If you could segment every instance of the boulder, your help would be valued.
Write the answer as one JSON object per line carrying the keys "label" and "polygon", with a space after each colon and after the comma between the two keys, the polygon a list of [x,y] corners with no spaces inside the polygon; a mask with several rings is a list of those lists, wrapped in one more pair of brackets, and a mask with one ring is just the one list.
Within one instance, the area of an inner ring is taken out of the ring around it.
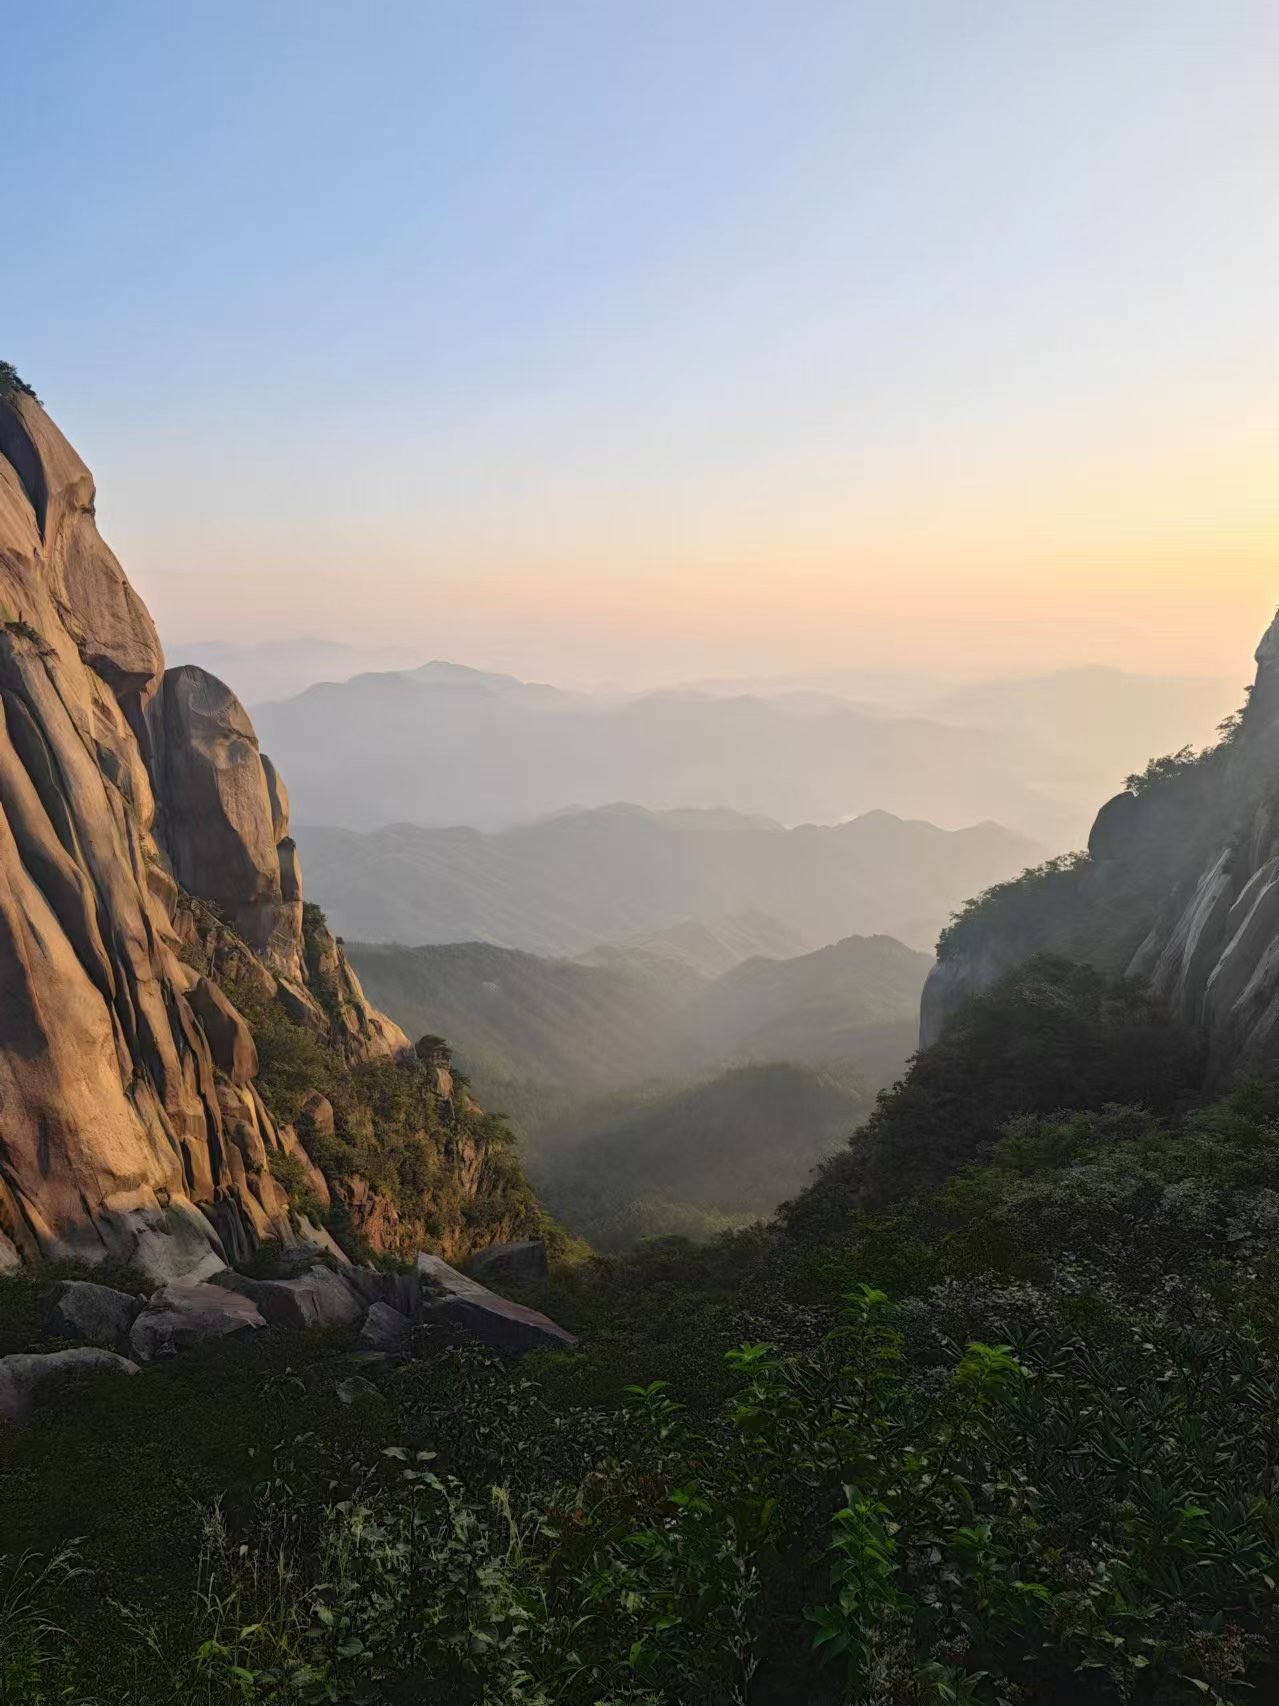
{"label": "boulder", "polygon": [[379,1301],[371,1304],[357,1342],[359,1350],[392,1354],[406,1354],[411,1350],[413,1325],[411,1320],[387,1303]]}
{"label": "boulder", "polygon": [[294,1330],[351,1325],[361,1320],[366,1308],[365,1301],[343,1276],[322,1265],[317,1265],[303,1274],[278,1280],[257,1279],[227,1270],[214,1277],[212,1285],[253,1303],[268,1325]]}
{"label": "boulder", "polygon": [[468,1270],[474,1277],[486,1282],[534,1282],[546,1279],[550,1270],[545,1240],[535,1239],[493,1245],[477,1253],[468,1263]]}
{"label": "boulder", "polygon": [[539,1349],[569,1348],[578,1341],[540,1312],[502,1298],[477,1281],[457,1272],[437,1256],[422,1252],[417,1256],[417,1268],[423,1287],[419,1316],[422,1321],[473,1337],[499,1351],[513,1355]]}
{"label": "boulder", "polygon": [[421,1282],[418,1273],[389,1273],[370,1268],[352,1268],[345,1277],[369,1306],[381,1301],[399,1313],[411,1318],[416,1314],[420,1298]]}
{"label": "boulder", "polygon": [[143,1307],[142,1300],[130,1294],[89,1282],[69,1280],[59,1283],[43,1328],[46,1336],[70,1340],[76,1343],[117,1348],[127,1346],[133,1322]]}
{"label": "boulder", "polygon": [[335,1114],[331,1103],[321,1091],[313,1090],[305,1095],[299,1107],[298,1120],[299,1127],[320,1137],[333,1137],[335,1132]]}
{"label": "boulder", "polygon": [[1095,860],[1105,860],[1122,856],[1127,850],[1135,825],[1141,814],[1139,799],[1135,794],[1126,790],[1107,801],[1098,812],[1089,835],[1088,853]]}
{"label": "boulder", "polygon": [[211,1340],[230,1337],[243,1338],[268,1324],[252,1299],[213,1283],[174,1284],[159,1289],[134,1321],[130,1335],[130,1353],[141,1362],[153,1362]]}
{"label": "boulder", "polygon": [[0,1358],[0,1419],[21,1422],[29,1416],[38,1395],[88,1374],[105,1371],[131,1375],[140,1372],[136,1363],[105,1349],[77,1348],[48,1353],[18,1354]]}
{"label": "boulder", "polygon": [[257,1075],[259,1064],[256,1046],[248,1026],[241,1015],[221,989],[206,977],[200,975],[188,997],[205,1033],[215,1065],[235,1086],[248,1085]]}
{"label": "boulder", "polygon": [[244,708],[229,687],[196,665],[167,669],[162,682],[162,710],[168,768],[165,776],[166,838],[178,880],[187,891],[220,905],[234,917],[255,902],[279,897],[279,874],[272,804],[253,726]]}

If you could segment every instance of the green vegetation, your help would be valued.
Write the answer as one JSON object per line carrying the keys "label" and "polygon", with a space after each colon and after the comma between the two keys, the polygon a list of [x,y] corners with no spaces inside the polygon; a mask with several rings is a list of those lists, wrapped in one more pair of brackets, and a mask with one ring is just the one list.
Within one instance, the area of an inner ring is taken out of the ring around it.
{"label": "green vegetation", "polygon": [[[536,1226],[540,1213],[524,1174],[513,1134],[503,1121],[478,1109],[465,1095],[462,1077],[451,1102],[438,1094],[434,1073],[417,1060],[381,1059],[349,1067],[333,1041],[291,1018],[278,1001],[268,999],[246,982],[228,984],[228,992],[252,1031],[259,1058],[258,1088],[277,1122],[295,1125],[307,1153],[329,1182],[335,1201],[326,1215],[305,1170],[296,1158],[273,1157],[272,1172],[284,1187],[294,1211],[324,1223],[349,1255],[365,1261],[372,1253],[344,1199],[355,1180],[384,1197],[393,1217],[382,1243],[390,1239],[392,1256],[409,1257],[422,1247],[471,1247]],[[484,1188],[475,1198],[467,1197],[457,1157],[461,1146],[474,1146]],[[333,1130],[321,1129],[302,1111],[307,1097],[315,1091],[327,1098],[333,1110]],[[325,922],[315,907],[309,924],[313,941]],[[340,999],[335,979],[328,992],[335,1008]]]}
{"label": "green vegetation", "polygon": [[1175,1024],[1139,984],[1104,977],[1091,967],[1040,955],[964,1006],[939,1042],[919,1054],[905,1080],[880,1095],[875,1110],[844,1152],[827,1163],[812,1188],[783,1211],[791,1230],[808,1238],[838,1235],[857,1206],[908,1197],[942,1182],[960,1167],[991,1152],[1006,1121],[1019,1114],[1070,1108],[1095,1109],[1117,1101],[1170,1112],[1187,1103],[1198,1084],[1201,1064],[1196,1040]]}
{"label": "green vegetation", "polygon": [[530,1174],[559,1219],[602,1249],[617,1250],[644,1236],[675,1234],[704,1238],[775,1209],[866,1114],[871,1089],[896,1077],[915,1045],[919,996],[930,960],[889,937],[853,938],[786,960],[750,958],[713,979],[647,950],[604,950],[589,963],[547,959],[477,943],[423,948],[363,947],[352,952],[369,994],[411,1031],[442,1029],[476,1078],[478,1100],[513,1117],[526,1141]]}
{"label": "green vegetation", "polygon": [[533,1151],[531,1167],[540,1192],[554,1213],[602,1250],[622,1250],[640,1236],[675,1234],[701,1238],[771,1213],[782,1199],[802,1188],[814,1167],[837,1149],[870,1109],[870,1094],[856,1074],[839,1075],[787,1062],[735,1068],[693,1088],[628,1097],[588,1108],[544,1134]]}
{"label": "green vegetation", "polygon": [[[1197,1047],[1136,984],[1042,955],[973,1001],[880,1101],[849,1146],[773,1224],[730,1231],[700,1248],[681,1238],[648,1239],[628,1258],[564,1266],[521,1294],[580,1335],[579,1347],[510,1365],[435,1343],[406,1364],[352,1365],[349,1331],[209,1346],[134,1380],[88,1379],[21,1430],[0,1431],[0,1494],[7,1559],[0,1574],[5,1706],[71,1699],[101,1706],[298,1706],[318,1702],[571,1706],[1251,1706],[1279,1690],[1279,1085],[1260,1083],[1200,1106]],[[399,1169],[427,1074],[394,1068],[354,1082],[333,1145],[359,1146],[358,1113],[386,1132]],[[686,1125],[619,1123],[607,1158],[623,1175],[647,1141],[690,1176],[710,1101]],[[273,1096],[288,1097],[296,1060],[264,1025]],[[755,1087],[723,1134],[734,1149]]]}
{"label": "green vegetation", "polygon": [[0,1357],[50,1347],[41,1335],[57,1286],[62,1280],[87,1280],[141,1297],[149,1295],[154,1289],[154,1282],[139,1270],[125,1263],[111,1262],[96,1265],[67,1261],[57,1261],[0,1275]]}
{"label": "green vegetation", "polygon": [[39,403],[39,401],[35,391],[17,372],[11,363],[0,361],[0,401],[16,395],[26,396]]}
{"label": "green vegetation", "polygon": [[473,1353],[441,1351],[377,1378],[381,1396],[344,1406],[337,1339],[217,1347],[134,1382],[98,1381],[0,1446],[0,1484],[12,1546],[52,1552],[78,1534],[84,1567],[109,1572],[114,1608],[86,1576],[65,1580],[46,1617],[67,1628],[68,1685],[103,1705],[251,1701],[648,1702],[648,1706],[970,1702],[984,1706],[1160,1706],[1267,1699],[1279,1654],[1274,1488],[1279,1407],[1279,1091],[1264,1085],[1175,1119],[1119,1107],[1012,1121],[990,1154],[908,1208],[857,1216],[839,1241],[804,1253],[777,1231],[737,1234],[705,1251],[656,1245],[627,1263],[553,1279],[541,1298],[587,1335],[584,1349],[505,1369]]}
{"label": "green vegetation", "polygon": [[1098,858],[1081,851],[1057,857],[979,893],[954,914],[938,940],[938,959],[945,961],[993,948],[1008,963],[1041,951],[1089,962],[1110,973],[1125,969],[1163,909],[1198,875],[1209,840],[1220,844],[1223,817],[1230,815],[1221,802],[1228,758],[1245,728],[1246,704],[1218,725],[1218,742],[1197,752],[1190,746],[1149,761],[1144,770],[1126,777],[1127,801],[1121,796],[1104,809],[1098,826],[1117,808],[1127,807],[1116,843],[1105,837]]}

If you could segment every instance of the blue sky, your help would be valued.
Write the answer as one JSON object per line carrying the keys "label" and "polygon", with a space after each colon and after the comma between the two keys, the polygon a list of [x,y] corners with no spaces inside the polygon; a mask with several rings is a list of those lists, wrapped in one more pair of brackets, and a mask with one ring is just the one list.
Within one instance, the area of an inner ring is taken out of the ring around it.
{"label": "blue sky", "polygon": [[977,669],[1142,651],[1141,665],[1229,664],[1279,592],[1273,458],[1279,425],[1279,8],[1271,0],[970,3],[612,3],[136,3],[5,6],[7,170],[2,353],[29,376],[97,474],[106,531],[173,638],[326,635],[401,642],[532,673],[650,677],[891,659],[934,666],[959,640]]}

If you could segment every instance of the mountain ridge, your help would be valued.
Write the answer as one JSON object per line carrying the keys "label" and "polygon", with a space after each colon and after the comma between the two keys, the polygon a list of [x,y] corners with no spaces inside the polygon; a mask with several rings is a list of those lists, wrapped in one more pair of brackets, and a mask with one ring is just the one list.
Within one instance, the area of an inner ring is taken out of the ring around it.
{"label": "mountain ridge", "polygon": [[896,932],[899,921],[912,921],[910,946],[930,948],[947,917],[973,893],[1040,860],[1041,847],[992,823],[953,831],[875,811],[841,825],[804,825],[789,829],[724,811],[664,814],[633,806],[611,806],[547,818],[502,832],[402,824],[364,833],[330,826],[299,827],[298,836],[307,864],[340,933],[355,939],[416,944],[483,939],[534,953],[571,956],[609,941],[699,918],[751,911],[764,913],[810,945],[854,935]]}

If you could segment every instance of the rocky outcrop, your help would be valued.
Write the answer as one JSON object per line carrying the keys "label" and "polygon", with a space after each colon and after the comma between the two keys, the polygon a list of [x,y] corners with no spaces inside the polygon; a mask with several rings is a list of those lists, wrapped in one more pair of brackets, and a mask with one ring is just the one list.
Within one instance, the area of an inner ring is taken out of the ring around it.
{"label": "rocky outcrop", "polygon": [[294,851],[288,856],[290,899],[285,898],[279,848],[288,831],[287,810],[282,817],[280,780],[262,759],[249,715],[228,687],[196,666],[166,670],[151,719],[160,784],[160,831],[179,886],[222,910],[251,949],[276,973],[303,983],[301,955],[301,883]]}
{"label": "rocky outcrop", "polygon": [[[10,386],[0,396],[0,1267],[48,1258],[129,1260],[161,1280],[206,1278],[268,1239],[297,1241],[300,1220],[277,1177],[276,1157],[299,1159],[297,1132],[275,1122],[257,1085],[258,1053],[241,1011],[277,1005],[351,1068],[409,1053],[404,1033],[369,1006],[338,942],[305,904],[284,783],[259,748],[249,716],[226,686],[194,667],[167,671],[151,619],[96,529],[92,476],[32,396]],[[321,1176],[309,1196],[325,1208],[329,1194]]]}
{"label": "rocky outcrop", "polygon": [[1180,756],[1101,807],[1086,855],[1065,872],[1051,896],[1046,881],[1025,890],[1016,905],[996,904],[962,931],[958,950],[943,950],[925,988],[921,1013],[921,1043],[934,1041],[959,1003],[1038,950],[1058,950],[1148,983],[1178,1019],[1206,1036],[1209,1088],[1279,1071],[1279,616],[1258,647],[1256,680],[1248,704],[1221,744],[1192,762]]}

